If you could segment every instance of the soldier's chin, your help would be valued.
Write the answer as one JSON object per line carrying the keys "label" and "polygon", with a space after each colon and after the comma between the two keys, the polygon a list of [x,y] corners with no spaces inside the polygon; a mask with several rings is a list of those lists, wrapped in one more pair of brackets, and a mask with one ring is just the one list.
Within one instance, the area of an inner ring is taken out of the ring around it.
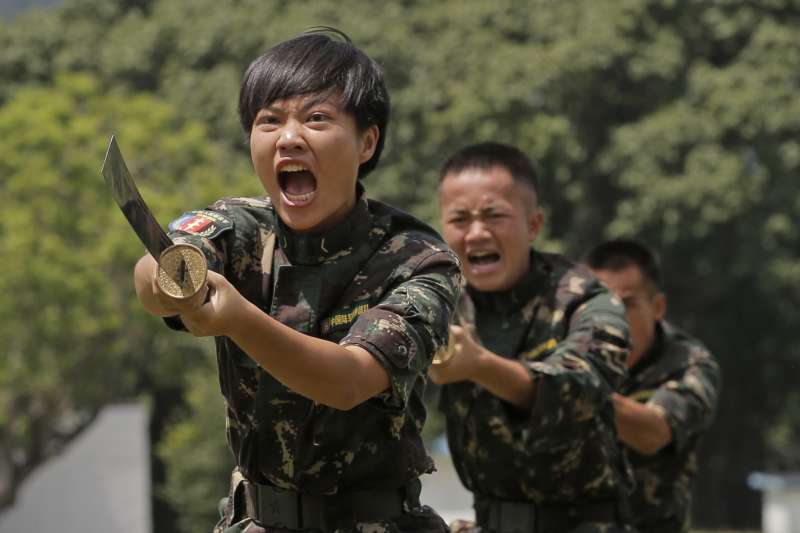
{"label": "soldier's chin", "polygon": [[466,267],[467,273],[476,278],[484,278],[493,277],[502,274],[503,266],[502,259],[498,255],[496,260],[486,261],[487,260],[478,261],[468,260],[466,263]]}
{"label": "soldier's chin", "polygon": [[496,292],[502,290],[502,279],[498,276],[485,276],[487,275],[477,276],[468,272],[465,273],[469,285],[482,292]]}
{"label": "soldier's chin", "polygon": [[277,209],[278,214],[283,223],[291,230],[297,232],[303,232],[316,231],[322,226],[322,222],[318,213],[313,209],[295,209],[287,208],[285,205]]}
{"label": "soldier's chin", "polygon": [[[507,270],[502,262],[492,263],[496,268],[481,268],[473,269],[470,264],[463,270],[468,283],[474,288],[483,292],[498,292],[508,290],[515,284],[515,280],[510,279],[511,274]],[[486,267],[489,265],[480,265]]]}

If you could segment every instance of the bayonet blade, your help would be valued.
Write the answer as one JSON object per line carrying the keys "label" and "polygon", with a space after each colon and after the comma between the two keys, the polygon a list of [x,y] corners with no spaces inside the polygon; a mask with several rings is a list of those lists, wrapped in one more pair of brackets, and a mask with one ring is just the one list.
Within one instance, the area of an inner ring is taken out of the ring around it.
{"label": "bayonet blade", "polygon": [[101,171],[115,201],[147,250],[158,261],[162,252],[173,244],[152,213],[139,192],[123,158],[116,139],[112,135]]}
{"label": "bayonet blade", "polygon": [[101,171],[115,201],[147,250],[158,263],[157,282],[162,291],[175,299],[192,299],[201,304],[206,293],[201,290],[206,286],[207,266],[205,257],[200,249],[193,245],[186,243],[174,244],[158,222],[141,196],[126,165],[114,136],[112,136]]}

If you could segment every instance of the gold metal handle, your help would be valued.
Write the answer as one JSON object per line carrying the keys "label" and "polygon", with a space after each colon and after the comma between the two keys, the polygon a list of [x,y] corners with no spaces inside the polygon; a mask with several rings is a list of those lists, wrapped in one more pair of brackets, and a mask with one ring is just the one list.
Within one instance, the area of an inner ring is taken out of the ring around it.
{"label": "gold metal handle", "polygon": [[196,246],[185,243],[179,243],[166,248],[162,253],[159,259],[159,265],[157,277],[157,283],[163,292],[173,298],[180,300],[191,300],[203,292],[201,302],[206,297],[203,290],[206,286],[207,272],[207,264],[203,252]]}
{"label": "gold metal handle", "polygon": [[440,347],[434,355],[431,363],[435,366],[446,364],[452,357],[454,353],[454,343],[451,334],[448,338],[448,341],[446,345]]}

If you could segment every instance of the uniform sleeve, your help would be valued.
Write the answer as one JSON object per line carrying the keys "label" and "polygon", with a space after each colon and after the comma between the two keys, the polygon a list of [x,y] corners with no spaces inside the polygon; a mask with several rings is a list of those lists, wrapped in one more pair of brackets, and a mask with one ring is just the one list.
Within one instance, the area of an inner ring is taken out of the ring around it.
{"label": "uniform sleeve", "polygon": [[[222,235],[233,229],[233,220],[214,211],[207,210],[205,211],[193,211],[185,213],[180,217],[169,224],[169,236],[175,244],[182,243],[194,245],[202,251],[206,259],[208,269],[224,275],[224,266],[226,262],[226,247]],[[170,328],[182,331],[186,330],[179,316],[164,317],[164,321]]]}
{"label": "uniform sleeve", "polygon": [[570,318],[565,336],[554,348],[551,354],[541,361],[525,362],[534,381],[535,395],[530,422],[533,435],[551,431],[555,428],[565,428],[595,418],[610,399],[611,392],[617,389],[626,375],[625,361],[628,353],[628,328],[624,316],[624,308],[621,302],[606,291],[602,291],[580,304]]}
{"label": "uniform sleeve", "polygon": [[451,315],[460,293],[461,277],[458,261],[451,252],[435,251],[424,257],[407,280],[390,290],[382,300],[359,317],[340,344],[360,346],[372,354],[387,371],[391,382],[391,390],[381,398],[389,409],[404,409],[417,380],[424,377],[434,354],[447,340]]}
{"label": "uniform sleeve", "polygon": [[234,231],[234,220],[231,213],[224,213],[215,208],[224,207],[223,201],[215,203],[211,209],[191,211],[185,213],[169,224],[169,237],[176,243],[186,243],[194,245],[202,250],[206,258],[209,269],[224,275],[224,267],[226,260],[225,237]]}
{"label": "uniform sleeve", "polygon": [[690,363],[680,375],[675,376],[661,385],[647,403],[657,406],[664,412],[672,432],[674,445],[680,450],[689,442],[690,438],[708,427],[713,420],[716,411],[721,383],[720,369],[717,363],[702,346],[695,345],[691,348]]}

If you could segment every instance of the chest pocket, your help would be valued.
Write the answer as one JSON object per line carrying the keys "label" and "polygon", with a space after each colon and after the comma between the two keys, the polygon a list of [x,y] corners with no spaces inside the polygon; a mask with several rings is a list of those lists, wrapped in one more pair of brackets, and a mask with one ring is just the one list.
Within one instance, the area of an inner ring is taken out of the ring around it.
{"label": "chest pocket", "polygon": [[316,336],[318,334],[317,327],[318,313],[322,283],[316,269],[309,267],[284,265],[278,268],[276,283],[274,289],[270,314],[280,322],[299,332]]}

